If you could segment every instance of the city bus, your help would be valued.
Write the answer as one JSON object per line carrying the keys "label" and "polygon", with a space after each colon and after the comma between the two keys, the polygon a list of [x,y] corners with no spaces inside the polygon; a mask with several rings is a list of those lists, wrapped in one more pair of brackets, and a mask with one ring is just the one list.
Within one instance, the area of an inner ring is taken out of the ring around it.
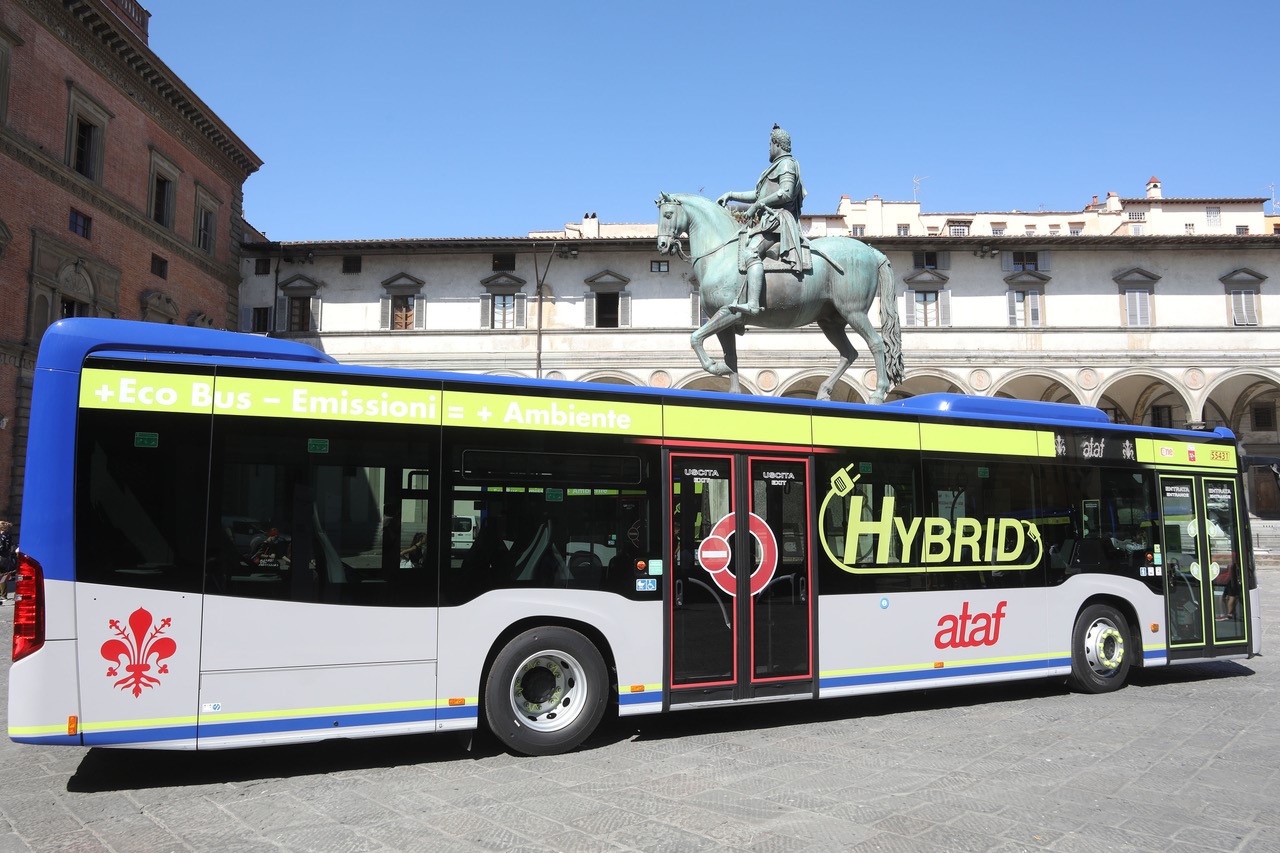
{"label": "city bus", "polygon": [[543,756],[577,748],[605,717],[1039,678],[1064,680],[1086,694],[1120,689],[1134,669],[1257,655],[1261,633],[1239,454],[1232,433],[1115,425],[1094,407],[932,393],[877,406],[345,365],[298,341],[97,318],[56,322],[42,339],[33,385],[9,690],[8,735],[18,743],[204,749],[487,728],[512,752]]}

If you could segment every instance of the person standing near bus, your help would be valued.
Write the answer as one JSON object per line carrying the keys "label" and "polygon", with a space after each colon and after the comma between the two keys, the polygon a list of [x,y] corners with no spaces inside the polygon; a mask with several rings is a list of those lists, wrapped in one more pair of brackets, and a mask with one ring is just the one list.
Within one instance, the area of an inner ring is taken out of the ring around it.
{"label": "person standing near bus", "polygon": [[17,545],[13,540],[11,532],[12,524],[6,520],[0,520],[0,601],[7,600],[9,596],[9,588],[15,577],[17,568]]}

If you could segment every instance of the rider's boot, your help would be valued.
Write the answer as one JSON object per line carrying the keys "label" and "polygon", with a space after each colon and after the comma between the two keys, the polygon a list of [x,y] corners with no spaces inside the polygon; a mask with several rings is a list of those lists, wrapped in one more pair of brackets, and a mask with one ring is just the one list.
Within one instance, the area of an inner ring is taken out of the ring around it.
{"label": "rider's boot", "polygon": [[764,266],[762,261],[758,260],[749,264],[747,270],[747,304],[737,303],[729,306],[730,310],[747,315],[756,315],[761,312],[760,299],[764,277]]}

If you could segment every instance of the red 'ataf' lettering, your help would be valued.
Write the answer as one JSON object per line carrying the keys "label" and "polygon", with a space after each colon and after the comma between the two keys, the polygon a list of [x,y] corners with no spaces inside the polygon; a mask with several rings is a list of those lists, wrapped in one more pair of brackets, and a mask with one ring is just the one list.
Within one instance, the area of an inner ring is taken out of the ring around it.
{"label": "red 'ataf' lettering", "polygon": [[960,613],[944,615],[937,623],[940,629],[935,638],[936,648],[962,648],[980,646],[994,646],[999,640],[1001,620],[1006,616],[1005,609],[1008,601],[1000,601],[993,612],[984,612],[970,613],[970,603],[965,601]]}

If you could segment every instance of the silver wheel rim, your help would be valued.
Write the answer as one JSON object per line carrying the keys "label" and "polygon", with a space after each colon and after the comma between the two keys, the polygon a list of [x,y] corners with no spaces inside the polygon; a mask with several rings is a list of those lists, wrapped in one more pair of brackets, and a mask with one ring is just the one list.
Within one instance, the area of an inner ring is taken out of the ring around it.
{"label": "silver wheel rim", "polygon": [[516,668],[508,692],[512,709],[520,723],[538,732],[552,732],[560,730],[572,724],[589,704],[589,689],[582,665],[572,656],[560,650],[547,650],[530,655]]}
{"label": "silver wheel rim", "polygon": [[1124,638],[1117,626],[1109,619],[1096,619],[1085,633],[1084,644],[1085,657],[1092,672],[1102,678],[1110,678],[1116,675],[1124,659]]}

